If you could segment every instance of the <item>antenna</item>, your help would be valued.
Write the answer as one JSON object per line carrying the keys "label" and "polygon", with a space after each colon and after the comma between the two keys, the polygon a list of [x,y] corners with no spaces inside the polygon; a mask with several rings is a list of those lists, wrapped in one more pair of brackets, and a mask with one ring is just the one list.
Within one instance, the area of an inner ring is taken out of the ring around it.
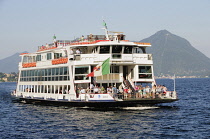
{"label": "antenna", "polygon": [[105,21],[103,19],[103,24],[104,28],[103,29],[105,30],[106,40],[109,40],[109,36],[107,26]]}

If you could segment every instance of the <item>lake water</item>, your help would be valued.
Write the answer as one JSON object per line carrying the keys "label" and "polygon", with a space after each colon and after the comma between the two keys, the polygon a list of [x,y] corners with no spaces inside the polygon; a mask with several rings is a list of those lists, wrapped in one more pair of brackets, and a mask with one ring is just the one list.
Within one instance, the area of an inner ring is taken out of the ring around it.
{"label": "lake water", "polygon": [[[113,110],[84,108],[64,107],[46,106],[18,103],[12,102],[10,92],[15,89],[17,83],[0,83],[0,138],[19,139],[25,138],[29,139],[34,138],[56,139],[83,138],[146,138],[144,139],[153,138],[167,139],[170,138],[210,138],[210,78],[204,78],[202,79],[176,79],[176,90],[178,93],[180,100],[176,102],[158,105],[154,107],[141,108],[139,107],[131,109],[132,108],[118,109]],[[158,79],[156,84],[161,84],[167,86],[169,90],[173,90],[173,80],[167,79]]]}

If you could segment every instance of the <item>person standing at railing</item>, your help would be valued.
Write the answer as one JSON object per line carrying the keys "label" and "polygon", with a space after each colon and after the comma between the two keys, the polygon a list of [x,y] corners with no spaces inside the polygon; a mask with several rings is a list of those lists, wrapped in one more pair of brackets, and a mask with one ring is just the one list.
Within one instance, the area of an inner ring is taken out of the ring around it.
{"label": "person standing at railing", "polygon": [[131,98],[132,89],[129,87],[128,92],[128,98]]}
{"label": "person standing at railing", "polygon": [[70,51],[70,55],[73,55],[74,53],[73,49],[71,47]]}
{"label": "person standing at railing", "polygon": [[101,90],[101,93],[105,93],[105,88],[102,86],[100,90]]}
{"label": "person standing at railing", "polygon": [[81,52],[79,48],[76,50],[76,54],[81,54]]}
{"label": "person standing at railing", "polygon": [[98,86],[96,85],[94,88],[94,93],[97,94],[98,94],[99,90]]}
{"label": "person standing at railing", "polygon": [[152,98],[155,98],[156,86],[155,84],[152,88],[151,94]]}
{"label": "person standing at railing", "polygon": [[86,90],[82,87],[81,86],[80,94],[85,94],[86,92]]}
{"label": "person standing at railing", "polygon": [[48,43],[46,43],[46,49],[50,48],[49,47]]}
{"label": "person standing at railing", "polygon": [[124,98],[123,93],[123,89],[121,85],[120,84],[118,91],[119,89],[118,98],[123,99]]}
{"label": "person standing at railing", "polygon": [[167,88],[163,85],[163,95],[166,95]]}
{"label": "person standing at railing", "polygon": [[146,96],[148,99],[151,95],[150,93],[151,91],[151,90],[149,86],[146,86],[145,90],[146,92]]}
{"label": "person standing at railing", "polygon": [[114,98],[117,97],[117,89],[115,85],[112,87],[113,96]]}
{"label": "person standing at railing", "polygon": [[110,94],[112,93],[112,87],[111,86],[107,88],[107,93]]}

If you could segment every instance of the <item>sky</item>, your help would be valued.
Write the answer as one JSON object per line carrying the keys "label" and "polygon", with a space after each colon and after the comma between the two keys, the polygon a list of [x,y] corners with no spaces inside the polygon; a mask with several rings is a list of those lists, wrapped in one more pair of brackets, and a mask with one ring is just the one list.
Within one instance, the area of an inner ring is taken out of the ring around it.
{"label": "sky", "polygon": [[126,39],[134,41],[139,41],[148,37],[154,34],[158,31],[165,29],[174,34],[188,40],[191,44],[194,47],[210,58],[210,0],[0,0],[0,42],[1,48],[0,55],[0,59],[2,59],[12,55],[18,52],[22,52],[26,51],[31,52],[37,51],[38,46],[44,45],[47,43],[52,43],[54,33],[56,35],[58,40],[72,40],[83,35],[85,36],[91,33],[99,35],[104,35],[104,30],[100,29],[103,27],[102,21],[105,20],[109,31],[115,31],[124,32]]}

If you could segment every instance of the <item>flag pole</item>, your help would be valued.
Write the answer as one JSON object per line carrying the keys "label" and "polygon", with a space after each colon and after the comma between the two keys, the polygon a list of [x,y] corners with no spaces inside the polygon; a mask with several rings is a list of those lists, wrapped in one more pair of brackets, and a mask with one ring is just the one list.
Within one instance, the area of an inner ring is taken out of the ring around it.
{"label": "flag pole", "polygon": [[176,77],[174,73],[174,93],[175,91],[175,77]]}

